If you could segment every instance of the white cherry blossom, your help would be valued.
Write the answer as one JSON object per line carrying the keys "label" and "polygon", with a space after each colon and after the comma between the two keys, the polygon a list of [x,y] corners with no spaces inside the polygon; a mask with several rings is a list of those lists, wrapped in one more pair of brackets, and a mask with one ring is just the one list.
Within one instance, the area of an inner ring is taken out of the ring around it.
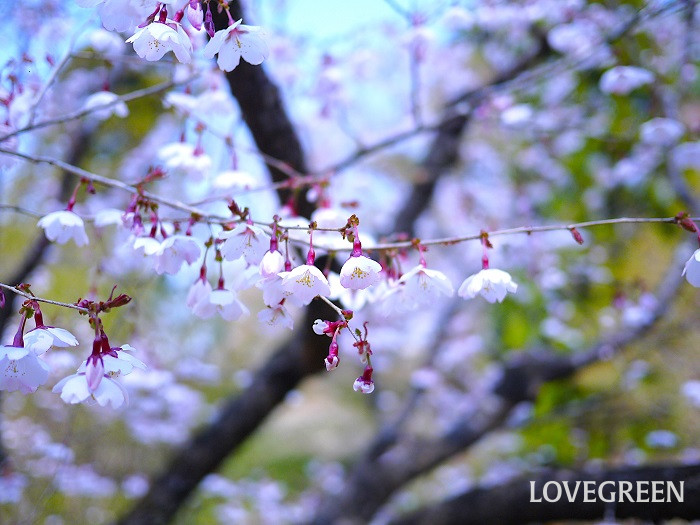
{"label": "white cherry blossom", "polygon": [[[142,370],[146,370],[147,366],[141,361],[131,354],[135,349],[129,345],[125,344],[118,348],[112,348],[116,356],[105,354],[102,355],[103,367],[103,372],[105,376],[113,379],[122,375],[126,375],[132,372],[134,368],[138,368]],[[87,361],[83,361],[77,372],[80,373],[86,372],[87,366]]]}
{"label": "white cherry blossom", "polygon": [[602,92],[621,95],[625,95],[638,88],[654,81],[654,75],[649,71],[642,68],[631,66],[617,66],[604,73],[601,77],[599,85]]}
{"label": "white cherry blossom", "polygon": [[240,223],[232,230],[222,232],[218,237],[225,240],[221,247],[221,253],[224,258],[231,261],[243,257],[247,263],[254,265],[259,265],[269,248],[270,238],[260,227],[253,224]]}
{"label": "white cherry blossom", "polygon": [[72,239],[77,246],[82,246],[87,245],[89,241],[84,228],[84,222],[78,215],[71,211],[66,210],[62,210],[47,214],[38,221],[37,225],[44,229],[46,237],[50,240],[63,245]]}
{"label": "white cherry blossom", "polygon": [[9,346],[0,346],[0,390],[5,390],[10,392],[18,390],[24,394],[35,392],[38,387],[46,382],[49,374],[49,366],[41,359],[37,355],[33,349],[25,347]]}
{"label": "white cherry blossom", "polygon": [[294,320],[284,306],[279,304],[275,307],[268,307],[262,310],[258,314],[258,320],[270,326],[281,326],[293,331]]}
{"label": "white cherry blossom", "polygon": [[305,264],[297,267],[288,272],[283,279],[282,286],[284,291],[290,294],[303,305],[308,305],[316,296],[320,295],[326,297],[330,295],[330,288],[327,279],[317,267],[312,265]]}
{"label": "white cherry blossom", "polygon": [[686,263],[683,270],[683,274],[686,278],[689,283],[695,287],[700,287],[700,248],[694,252]]}
{"label": "white cherry blossom", "polygon": [[128,395],[124,387],[116,381],[106,376],[105,375],[93,391],[89,389],[86,373],[83,372],[74,374],[64,378],[51,389],[55,393],[60,393],[60,396],[63,401],[70,404],[77,404],[86,401],[92,401],[97,403],[101,406],[105,406],[110,403],[115,410],[128,402]]}
{"label": "white cherry blossom", "polygon": [[204,49],[204,57],[211,58],[218,53],[217,65],[224,71],[231,71],[237,67],[240,61],[241,57],[250,64],[257,65],[262,63],[269,55],[269,48],[260,27],[241,24],[241,19],[227,28],[216,32],[214,36],[207,44]]}
{"label": "white cherry blossom", "polygon": [[191,144],[183,142],[175,142],[161,147],[158,151],[158,157],[163,161],[165,169],[171,174],[175,174],[194,181],[200,181],[206,179],[211,171],[212,161],[210,156],[205,153],[201,148],[198,148]]}
{"label": "white cherry blossom", "polygon": [[167,23],[157,22],[151,23],[140,29],[125,42],[133,44],[135,52],[141,57],[149,61],[155,61],[159,60],[169,51],[173,51],[177,59],[182,63],[190,63],[193,50],[190,38],[179,23],[168,21]]}
{"label": "white cherry blossom", "polygon": [[238,300],[237,295],[232,290],[218,289],[217,290],[213,290],[209,296],[209,301],[211,305],[214,305],[216,313],[217,313],[224,319],[228,321],[234,321],[245,315],[250,313],[244,304]]}
{"label": "white cherry blossom", "polygon": [[183,264],[191,265],[198,260],[202,252],[201,241],[195,237],[177,234],[168,237],[161,242],[155,254],[156,259],[154,267],[157,274],[175,274],[179,272]]}
{"label": "white cherry blossom", "polygon": [[24,334],[23,339],[25,347],[31,348],[37,353],[42,353],[49,349],[51,346],[61,348],[77,346],[79,343],[75,336],[67,330],[60,328],[48,326],[40,326]]}
{"label": "white cherry blossom", "polygon": [[461,285],[458,291],[459,296],[466,299],[470,299],[480,295],[490,303],[498,302],[502,302],[508,292],[515,293],[518,285],[513,281],[511,276],[507,272],[497,269],[483,269],[476,274],[469,276]]}
{"label": "white cherry blossom", "polygon": [[349,257],[342,267],[340,274],[340,282],[343,287],[354,290],[362,290],[378,283],[381,278],[380,273],[382,269],[381,265],[377,262],[363,255]]}
{"label": "white cherry blossom", "polygon": [[[83,110],[91,110],[90,116],[99,120],[104,120],[109,118],[113,115],[123,118],[128,116],[129,112],[128,108],[124,102],[119,99],[118,95],[109,91],[100,91],[87,97],[83,105]],[[110,104],[110,106],[100,109],[93,109]]]}
{"label": "white cherry blossom", "polygon": [[403,283],[405,287],[404,294],[414,301],[419,306],[431,304],[442,295],[450,297],[455,293],[452,285],[448,278],[440,271],[428,269],[420,263],[408,272],[403,275],[399,280],[399,285]]}
{"label": "white cherry blossom", "polygon": [[285,262],[282,254],[276,250],[275,251],[269,250],[265,254],[261,260],[259,270],[262,277],[266,279],[275,277],[279,273],[283,271]]}

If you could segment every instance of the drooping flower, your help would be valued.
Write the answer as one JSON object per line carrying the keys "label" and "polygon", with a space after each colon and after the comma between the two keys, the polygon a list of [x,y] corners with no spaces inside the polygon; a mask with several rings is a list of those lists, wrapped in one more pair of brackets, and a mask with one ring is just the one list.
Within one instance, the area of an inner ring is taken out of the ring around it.
{"label": "drooping flower", "polygon": [[649,71],[642,68],[631,66],[617,66],[605,72],[601,77],[599,85],[602,92],[621,95],[625,95],[638,88],[654,81],[654,75]]}
{"label": "drooping flower", "polygon": [[209,301],[211,305],[214,305],[215,311],[224,319],[228,321],[234,321],[245,315],[249,314],[247,307],[241,302],[233,291],[224,289],[218,289],[212,291],[209,296]]}
{"label": "drooping flower", "polygon": [[0,390],[5,390],[10,392],[18,390],[24,394],[35,392],[38,387],[46,382],[49,374],[49,366],[41,359],[37,355],[33,349],[29,347],[5,346],[0,346]]}
{"label": "drooping flower", "polygon": [[307,305],[318,295],[326,297],[330,294],[330,288],[327,279],[317,267],[309,264],[304,264],[293,269],[284,276],[282,283],[282,287],[284,291],[290,294],[303,305]]}
{"label": "drooping flower", "polygon": [[62,210],[47,214],[38,221],[37,225],[44,229],[46,237],[50,240],[60,244],[64,244],[70,240],[73,240],[77,246],[82,246],[87,245],[89,241],[84,228],[84,222],[78,215],[71,211],[66,210]]}
{"label": "drooping flower", "polygon": [[[118,347],[110,349],[116,355],[106,354],[102,355],[103,376],[113,379],[122,375],[126,375],[132,372],[134,368],[138,368],[142,370],[146,370],[146,364],[130,354],[136,349],[126,344]],[[86,372],[88,364],[87,360],[82,363],[77,372],[79,373]]]}
{"label": "drooping flower", "polygon": [[42,325],[35,328],[27,332],[23,338],[25,346],[33,348],[38,353],[43,353],[52,346],[61,348],[78,346],[78,340],[67,330],[55,327]]}
{"label": "drooping flower", "polygon": [[241,57],[250,64],[257,65],[263,62],[269,55],[269,48],[260,27],[241,24],[241,19],[225,29],[217,31],[213,37],[204,48],[204,56],[211,59],[218,53],[217,63],[222,70],[228,72],[236,68],[240,61]]}
{"label": "drooping flower", "polygon": [[283,271],[285,262],[282,254],[276,250],[275,251],[269,250],[264,255],[261,261],[259,270],[262,277],[266,279],[275,277],[279,273]]}
{"label": "drooping flower", "polygon": [[454,294],[454,289],[450,281],[442,272],[426,268],[423,264],[419,264],[401,277],[398,282],[398,285],[404,284],[404,295],[411,299],[418,306],[430,304],[434,302],[441,294],[450,297]]}
{"label": "drooping flower", "polygon": [[193,27],[198,31],[200,30],[204,19],[204,13],[201,4],[199,0],[190,0],[186,8],[186,12],[188,20]]}
{"label": "drooping flower", "polygon": [[692,286],[696,287],[700,287],[700,248],[694,252],[686,263],[684,267],[682,275],[686,276],[686,279]]}
{"label": "drooping flower", "polygon": [[[128,108],[124,102],[119,100],[118,94],[108,91],[100,91],[87,97],[83,105],[83,109],[91,111],[90,115],[96,119],[100,120],[104,120],[109,118],[113,115],[123,118],[128,116],[129,112]],[[106,105],[110,105],[101,109],[95,109]]]}
{"label": "drooping flower", "polygon": [[60,393],[60,396],[63,401],[70,404],[75,404],[90,400],[97,402],[101,406],[105,406],[110,403],[114,409],[118,408],[128,402],[128,395],[124,387],[116,381],[106,376],[101,378],[101,380],[94,390],[90,390],[86,373],[82,372],[71,375],[64,378],[51,389],[55,393]]}
{"label": "drooping flower", "polygon": [[647,144],[656,145],[664,147],[672,146],[678,142],[683,135],[685,131],[683,123],[677,120],[668,118],[653,118],[640,126],[640,137],[643,142]]}
{"label": "drooping flower", "polygon": [[206,179],[211,171],[212,161],[210,156],[206,154],[202,148],[185,142],[174,142],[163,146],[158,151],[158,157],[163,161],[165,169],[171,174],[175,174],[196,181],[200,181]]}
{"label": "drooping flower", "polygon": [[377,262],[363,255],[358,256],[351,256],[344,264],[341,269],[340,276],[340,282],[343,287],[354,290],[362,290],[378,283],[381,277],[380,273],[382,269],[381,265]]}
{"label": "drooping flower", "polygon": [[372,379],[372,374],[373,370],[371,366],[366,366],[362,376],[358,377],[355,381],[353,385],[353,389],[357,392],[365,394],[369,394],[373,392],[375,387],[374,383]]}
{"label": "drooping flower", "polygon": [[515,293],[517,289],[517,284],[513,281],[511,276],[507,272],[497,269],[487,269],[480,270],[477,274],[469,276],[461,285],[458,291],[459,296],[466,299],[470,299],[480,295],[485,298],[488,302],[493,303],[497,301],[502,302],[508,292]]}
{"label": "drooping flower", "polygon": [[283,304],[279,304],[273,308],[269,306],[258,313],[258,320],[271,326],[281,326],[293,330],[294,320],[286,309]]}
{"label": "drooping flower", "polygon": [[182,63],[190,63],[193,47],[190,38],[179,23],[168,21],[167,23],[155,21],[140,29],[125,42],[133,44],[135,52],[141,57],[149,61],[155,61],[159,60],[169,51],[173,51],[177,59]]}
{"label": "drooping flower", "polygon": [[175,274],[179,272],[185,262],[190,265],[197,261],[201,254],[201,241],[195,237],[184,235],[176,234],[168,237],[161,242],[155,254],[156,260],[154,267],[157,274]]}
{"label": "drooping flower", "polygon": [[240,223],[232,230],[222,232],[218,237],[225,240],[221,247],[221,253],[226,260],[232,261],[237,259],[242,256],[247,263],[254,265],[260,264],[265,254],[268,250],[270,238],[261,227],[252,224],[244,223]]}

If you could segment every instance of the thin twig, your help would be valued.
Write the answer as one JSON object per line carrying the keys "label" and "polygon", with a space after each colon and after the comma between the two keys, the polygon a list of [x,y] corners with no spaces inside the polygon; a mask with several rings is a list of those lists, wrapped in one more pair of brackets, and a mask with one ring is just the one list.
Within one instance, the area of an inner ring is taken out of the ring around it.
{"label": "thin twig", "polygon": [[192,75],[182,80],[176,81],[169,81],[145,88],[140,89],[120,96],[109,102],[94,107],[77,110],[58,117],[27,125],[10,133],[0,137],[0,142],[23,133],[44,127],[61,124],[74,120],[95,112],[110,108],[118,104],[128,102],[162,92],[174,87],[188,83],[198,77]]}
{"label": "thin twig", "polygon": [[20,289],[16,287],[5,284],[0,282],[0,287],[12,292],[25,298],[31,300],[48,304],[59,306],[76,310],[82,313],[88,314],[89,310],[85,308],[78,306],[74,304],[57,301],[43,298],[35,296]]}

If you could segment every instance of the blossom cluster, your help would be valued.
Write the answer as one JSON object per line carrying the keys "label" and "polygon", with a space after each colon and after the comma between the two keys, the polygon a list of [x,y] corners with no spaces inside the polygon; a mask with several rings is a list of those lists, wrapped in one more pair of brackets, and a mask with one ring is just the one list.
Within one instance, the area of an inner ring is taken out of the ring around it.
{"label": "blossom cluster", "polygon": [[199,0],[188,0],[183,8],[178,9],[176,0],[157,1],[153,0],[129,0],[122,2],[111,0],[78,0],[79,5],[86,8],[97,8],[104,28],[111,31],[135,31],[125,42],[132,44],[137,55],[148,61],[158,61],[171,51],[180,63],[189,64],[193,59],[195,52],[195,46],[199,46],[205,33],[211,38],[202,51],[205,58],[212,58],[218,54],[217,64],[224,71],[231,71],[236,68],[242,58],[251,64],[257,65],[263,62],[269,55],[269,49],[264,33],[260,27],[242,24],[242,20],[234,21],[231,17],[228,5],[224,4],[229,23],[227,28],[215,31],[210,3],[206,1],[206,12]]}
{"label": "blossom cluster", "polygon": [[[79,345],[77,338],[67,330],[44,324],[43,315],[37,301],[29,299],[23,305],[20,311],[21,316],[19,326],[13,340],[10,344],[0,346],[0,389],[10,392],[19,391],[24,394],[34,393],[39,386],[46,383],[50,374],[50,366],[41,356],[52,348],[62,348],[75,347]],[[114,408],[118,408],[128,402],[128,394],[122,385],[115,380],[118,376],[129,374],[136,368],[145,370],[146,365],[130,354],[135,350],[129,344],[119,347],[111,347],[98,316],[92,316],[91,322],[96,328],[96,334],[91,355],[83,362],[74,374],[60,380],[52,389],[67,403],[95,402],[102,406],[111,404]],[[100,304],[106,309],[126,304],[130,299],[124,294]],[[30,316],[34,321],[36,327],[25,332],[26,323]],[[82,300],[82,305],[88,305],[89,301]]]}

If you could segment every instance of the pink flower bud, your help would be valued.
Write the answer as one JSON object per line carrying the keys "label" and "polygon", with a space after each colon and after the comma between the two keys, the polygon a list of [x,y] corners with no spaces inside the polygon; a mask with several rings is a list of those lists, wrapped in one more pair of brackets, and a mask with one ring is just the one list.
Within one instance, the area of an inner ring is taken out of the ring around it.
{"label": "pink flower bud", "polygon": [[98,388],[104,375],[104,364],[102,358],[98,356],[92,355],[87,359],[86,374],[86,378],[88,386],[88,390],[92,393]]}
{"label": "pink flower bud", "polygon": [[187,16],[188,20],[193,27],[198,31],[201,29],[204,18],[204,13],[202,9],[201,5],[198,1],[196,2],[190,2],[186,9]]}
{"label": "pink flower bud", "polygon": [[582,245],[584,242],[584,240],[582,236],[578,230],[574,227],[569,229],[574,239],[578,244]]}

